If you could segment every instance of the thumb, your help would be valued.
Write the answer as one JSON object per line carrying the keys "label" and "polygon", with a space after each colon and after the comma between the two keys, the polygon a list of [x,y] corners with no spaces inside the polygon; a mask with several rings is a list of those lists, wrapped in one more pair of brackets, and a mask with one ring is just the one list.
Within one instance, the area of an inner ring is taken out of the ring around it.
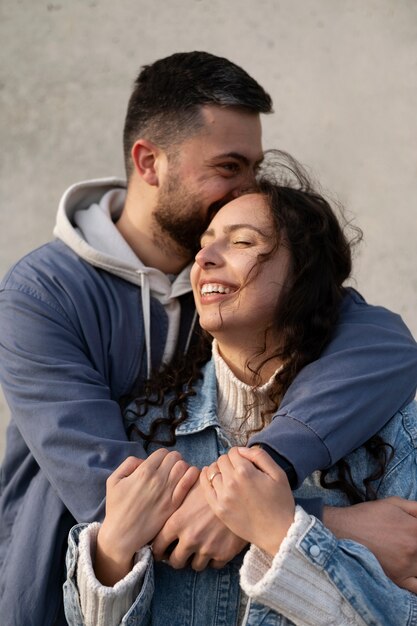
{"label": "thumb", "polygon": [[275,480],[287,478],[283,469],[279,466],[277,464],[266,451],[259,447],[254,446],[250,448],[244,447],[238,447],[237,449],[240,455],[253,463],[255,467]]}

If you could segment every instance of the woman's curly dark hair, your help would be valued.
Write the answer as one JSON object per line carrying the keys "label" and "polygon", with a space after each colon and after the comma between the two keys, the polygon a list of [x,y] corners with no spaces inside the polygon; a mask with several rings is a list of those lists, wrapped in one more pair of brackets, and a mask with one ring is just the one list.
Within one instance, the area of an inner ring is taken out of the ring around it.
{"label": "woman's curly dark hair", "polygon": [[[336,215],[329,203],[313,186],[304,169],[288,154],[280,151],[269,151],[255,187],[249,193],[260,193],[266,200],[276,227],[277,237],[271,252],[258,258],[258,266],[272,255],[279,245],[287,245],[291,257],[288,283],[280,297],[277,308],[275,329],[279,331],[281,342],[275,353],[266,360],[277,357],[285,364],[277,374],[269,397],[274,408],[263,413],[260,430],[268,423],[291,383],[303,367],[317,359],[332,337],[345,293],[344,283],[350,275],[352,267],[352,246],[361,240],[361,231]],[[187,355],[177,355],[173,362],[157,372],[147,381],[141,394],[135,401],[136,409],[128,409],[136,417],[144,416],[150,406],[165,406],[165,415],[153,421],[149,432],[142,432],[136,423],[130,428],[148,444],[153,442],[170,446],[175,443],[175,428],[187,418],[186,400],[195,393],[195,384],[201,377],[202,366],[211,358],[211,337],[200,329]],[[342,489],[353,503],[372,497],[371,482],[382,475],[387,462],[386,446],[377,435],[365,445],[378,466],[373,476],[365,478],[363,494],[354,486],[347,462],[343,459],[337,464],[338,476],[336,481],[326,483],[327,470],[322,472],[321,481],[324,487]],[[348,227],[353,234],[351,238],[347,238]],[[256,272],[248,280],[256,278]],[[130,399],[125,399],[124,408]]]}

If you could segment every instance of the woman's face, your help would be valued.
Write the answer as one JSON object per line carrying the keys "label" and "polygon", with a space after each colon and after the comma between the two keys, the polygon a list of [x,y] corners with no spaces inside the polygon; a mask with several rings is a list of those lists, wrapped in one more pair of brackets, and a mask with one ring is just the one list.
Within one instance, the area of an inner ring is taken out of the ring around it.
{"label": "woman's face", "polygon": [[[191,279],[197,310],[200,317],[200,326],[216,337],[234,338],[246,344],[247,340],[265,336],[265,330],[274,326],[273,321],[276,315],[278,301],[288,276],[290,261],[290,254],[285,244],[285,236],[278,237],[270,210],[264,198],[259,194],[249,194],[240,197],[227,204],[218,212],[201,238],[201,249],[196,256],[191,272]],[[258,257],[270,253],[268,260],[263,260]]]}

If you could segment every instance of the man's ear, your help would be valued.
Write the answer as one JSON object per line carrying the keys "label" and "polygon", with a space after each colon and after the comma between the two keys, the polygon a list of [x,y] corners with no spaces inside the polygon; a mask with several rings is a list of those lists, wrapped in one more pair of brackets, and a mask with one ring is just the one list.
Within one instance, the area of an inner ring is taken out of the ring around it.
{"label": "man's ear", "polygon": [[138,139],[133,146],[131,152],[131,157],[137,174],[146,182],[150,185],[155,186],[159,186],[158,168],[156,165],[158,158],[161,154],[161,150],[153,143],[145,139]]}

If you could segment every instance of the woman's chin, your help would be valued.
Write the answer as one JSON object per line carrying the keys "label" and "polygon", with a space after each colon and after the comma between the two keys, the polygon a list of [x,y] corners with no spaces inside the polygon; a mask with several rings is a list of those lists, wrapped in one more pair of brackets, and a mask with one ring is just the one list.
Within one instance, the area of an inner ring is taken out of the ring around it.
{"label": "woman's chin", "polygon": [[221,318],[204,317],[200,316],[199,322],[202,329],[203,329],[214,337],[217,332],[221,332],[224,328],[224,322]]}

